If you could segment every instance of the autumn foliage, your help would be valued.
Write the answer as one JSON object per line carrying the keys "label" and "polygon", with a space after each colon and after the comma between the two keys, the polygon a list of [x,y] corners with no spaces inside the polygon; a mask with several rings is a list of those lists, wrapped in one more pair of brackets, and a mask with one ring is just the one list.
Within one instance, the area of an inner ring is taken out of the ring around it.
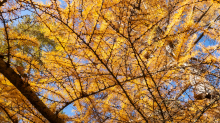
{"label": "autumn foliage", "polygon": [[[219,92],[220,64],[219,51],[220,47],[219,28],[220,11],[218,8],[220,4],[220,0],[70,0],[33,1],[29,0],[3,0],[0,4],[1,35],[0,46],[0,121],[5,122],[30,122],[45,123],[82,122],[86,123],[91,122],[153,122],[220,122]],[[65,113],[70,109],[73,113]]]}

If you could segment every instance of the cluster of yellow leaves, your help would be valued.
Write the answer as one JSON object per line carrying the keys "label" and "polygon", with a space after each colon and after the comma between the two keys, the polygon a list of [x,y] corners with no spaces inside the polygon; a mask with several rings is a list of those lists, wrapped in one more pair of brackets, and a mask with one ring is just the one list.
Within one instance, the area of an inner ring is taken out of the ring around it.
{"label": "cluster of yellow leaves", "polygon": [[[201,53],[208,54],[204,61],[210,63],[219,61],[211,51],[218,49],[218,45],[208,47],[201,44],[198,51],[195,42],[199,36],[198,32],[204,32],[204,34],[218,40],[216,36],[219,32],[214,29],[211,30],[203,25],[207,24],[214,25],[215,21],[209,22],[208,20],[214,15],[205,16],[200,23],[195,21],[200,15],[199,10],[195,11],[195,6],[205,11],[207,9],[196,5],[196,1],[192,0],[183,0],[179,2],[174,1],[174,8],[163,0],[141,0],[140,8],[138,8],[139,3],[135,0],[114,0],[98,1],[90,0],[82,1],[75,0],[71,1],[54,1],[44,4],[41,2],[35,2],[29,6],[34,6],[37,15],[36,19],[44,26],[39,31],[56,44],[55,48],[51,52],[43,49],[41,58],[37,60],[28,54],[18,50],[19,46],[39,47],[40,44],[37,38],[27,35],[19,33],[11,29],[8,29],[10,38],[12,61],[20,60],[26,64],[26,71],[30,76],[28,82],[32,88],[39,94],[44,103],[48,105],[52,112],[60,111],[67,106],[73,105],[73,116],[68,116],[64,114],[59,114],[60,117],[68,120],[72,118],[75,122],[85,122],[94,121],[102,122],[106,121],[113,122],[119,121],[124,122],[142,122],[147,119],[151,120],[160,121],[170,120],[173,115],[173,121],[178,122],[182,120],[188,121],[187,116],[194,120],[193,114],[204,108],[203,101],[198,102],[182,101],[178,98],[172,102],[172,101],[185,86],[189,84],[189,77],[191,70],[182,67],[193,57],[199,56]],[[43,117],[30,107],[31,105],[15,90],[10,92],[8,91],[14,89],[10,83],[1,76],[2,95],[8,95],[4,98],[1,98],[1,104],[6,100],[11,104],[3,104],[13,106],[17,103],[11,98],[16,98],[18,103],[24,103],[27,105],[20,109],[16,107],[13,113],[20,113],[19,110],[29,110],[26,121],[33,115],[38,120]],[[166,46],[171,44],[176,45],[172,50],[173,54],[166,52]],[[190,89],[188,89],[189,95],[181,95],[184,99],[189,100],[192,96]],[[201,4],[212,5],[211,1]],[[217,5],[213,5],[212,11],[216,10]],[[178,106],[182,106],[183,110],[179,111]],[[161,28],[162,32],[158,33],[158,28]],[[61,7],[64,2],[67,6]],[[201,76],[206,76],[207,72]],[[201,120],[206,120],[202,116]],[[33,1],[24,1],[27,3]]]}

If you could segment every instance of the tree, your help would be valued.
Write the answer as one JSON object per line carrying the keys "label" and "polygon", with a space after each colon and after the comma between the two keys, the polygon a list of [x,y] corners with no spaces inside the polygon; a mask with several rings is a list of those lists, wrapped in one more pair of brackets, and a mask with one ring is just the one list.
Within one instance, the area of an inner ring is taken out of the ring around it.
{"label": "tree", "polygon": [[[166,1],[162,0],[114,0],[110,1],[106,0],[92,1],[93,0],[81,1],[52,1],[45,4],[31,0],[29,1],[7,1],[1,8],[1,19],[3,26],[0,31],[4,34],[1,38],[4,49],[0,58],[1,88],[0,116],[8,121],[16,122],[20,120],[27,122],[64,122],[68,121],[81,122],[198,122],[215,122],[219,121],[219,56],[219,39],[218,34],[219,12],[218,8],[219,4],[218,0],[209,1],[185,0],[170,0]],[[33,28],[33,24],[22,24],[14,27],[7,24],[7,20],[13,21],[21,17],[16,13],[23,9],[29,10],[34,14],[33,18],[26,18],[23,22],[35,20],[39,25]],[[71,106],[73,111],[72,115],[66,114],[62,111]],[[46,50],[48,45],[41,45],[45,41],[52,42],[52,49]],[[15,69],[16,60],[22,59],[20,69]],[[27,79],[22,76],[23,72],[27,74]],[[27,32],[19,31],[26,27]],[[37,34],[41,34],[41,39]],[[41,54],[37,56],[37,52]]]}

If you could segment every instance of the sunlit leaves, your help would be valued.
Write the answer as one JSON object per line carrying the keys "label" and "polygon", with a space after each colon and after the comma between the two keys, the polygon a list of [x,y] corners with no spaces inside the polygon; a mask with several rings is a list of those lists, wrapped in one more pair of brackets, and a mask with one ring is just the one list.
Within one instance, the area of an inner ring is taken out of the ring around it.
{"label": "sunlit leaves", "polygon": [[[16,25],[11,25],[7,26],[8,35],[9,39],[6,39],[5,27],[1,29],[2,34],[1,41],[1,53],[7,57],[8,51],[10,54],[10,62],[12,69],[18,65],[23,67],[28,75],[28,84],[53,113],[57,113],[58,117],[62,118],[66,121],[81,122],[188,122],[199,120],[205,123],[207,116],[215,116],[211,111],[218,112],[213,108],[219,108],[215,102],[205,114],[201,110],[211,103],[204,100],[199,101],[194,98],[195,91],[190,82],[190,78],[196,76],[198,81],[202,81],[206,82],[217,80],[218,76],[218,55],[219,57],[218,18],[217,1],[204,1],[184,0],[180,1],[148,0],[95,0],[71,1],[65,0],[63,1],[51,1],[46,3],[35,1],[24,1],[21,3],[8,3],[5,9],[8,10],[8,14],[13,14],[8,5],[10,5],[12,10],[23,4],[28,5],[30,11],[34,13],[34,16],[26,18]],[[1,103],[7,100],[7,104],[15,108],[9,110],[15,114],[19,114],[17,119],[21,120],[32,121],[32,120],[40,122],[46,120],[23,98],[21,93],[17,94],[17,90],[2,75],[1,80],[2,95],[6,97],[1,99]],[[73,114],[64,114],[60,112],[71,109]],[[218,85],[213,85],[212,89],[218,89]],[[18,107],[26,103],[25,107]],[[10,47],[9,48],[7,40],[9,40]],[[216,77],[208,77],[211,74]],[[201,69],[201,73],[197,72]]]}

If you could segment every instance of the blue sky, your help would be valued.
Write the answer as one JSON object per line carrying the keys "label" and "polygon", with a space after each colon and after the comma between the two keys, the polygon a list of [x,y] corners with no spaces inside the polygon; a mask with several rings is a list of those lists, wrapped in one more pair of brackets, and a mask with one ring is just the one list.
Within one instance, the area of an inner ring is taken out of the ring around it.
{"label": "blue sky", "polygon": [[[73,106],[71,103],[70,105],[66,107],[63,111],[64,113],[71,116],[72,114],[73,116],[72,108],[73,110]],[[28,10],[22,10],[20,14],[20,16],[27,16],[25,15],[30,16],[33,15],[31,14],[33,13]],[[15,25],[19,23],[22,19],[21,17],[20,19],[18,19],[15,21],[13,21],[13,25]],[[46,0],[42,0],[43,3],[46,3]],[[1,22],[0,27],[3,27],[3,25]]]}
{"label": "blue sky", "polygon": [[[215,42],[211,39],[207,37],[204,36],[199,42],[202,43],[204,43],[205,46],[211,46],[216,44],[216,42]],[[63,110],[65,114],[69,115],[73,115],[72,108],[73,110],[73,107],[71,103],[70,105]],[[27,10],[23,10],[25,11],[22,11],[21,15],[31,15],[31,12]],[[19,22],[19,21],[18,19],[15,23],[15,24]],[[46,1],[45,0],[41,1],[45,3]],[[216,53],[217,57],[218,56],[220,55]],[[188,90],[187,92],[189,93]],[[199,48],[198,46],[197,48]]]}

